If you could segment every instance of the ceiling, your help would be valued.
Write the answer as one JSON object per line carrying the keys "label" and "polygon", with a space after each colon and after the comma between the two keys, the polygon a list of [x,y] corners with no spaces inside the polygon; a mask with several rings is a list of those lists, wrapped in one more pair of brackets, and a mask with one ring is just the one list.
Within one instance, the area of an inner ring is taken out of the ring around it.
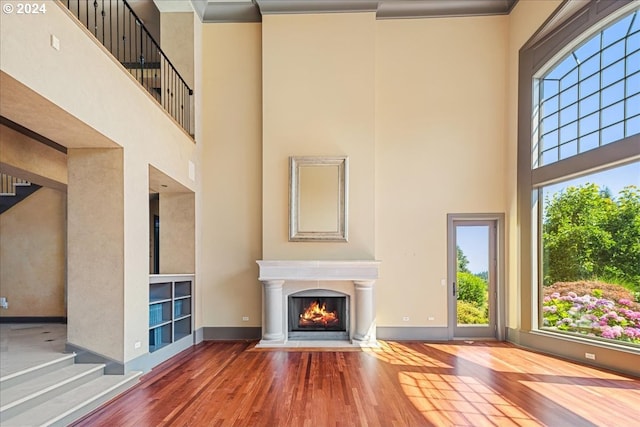
{"label": "ceiling", "polygon": [[160,12],[185,12],[194,10],[203,22],[260,22],[263,15],[272,14],[359,12],[375,12],[377,19],[395,19],[460,16],[468,16],[508,14],[518,0],[333,0],[193,0],[189,2],[177,0],[154,0]]}

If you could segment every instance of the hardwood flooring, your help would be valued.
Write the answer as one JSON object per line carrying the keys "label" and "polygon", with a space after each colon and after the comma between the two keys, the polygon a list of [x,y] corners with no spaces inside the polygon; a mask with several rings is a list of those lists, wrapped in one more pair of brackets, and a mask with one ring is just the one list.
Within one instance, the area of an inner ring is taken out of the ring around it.
{"label": "hardwood flooring", "polygon": [[518,348],[508,343],[475,341],[468,343],[383,342],[381,349],[356,351],[307,349],[285,350],[254,349],[255,342],[206,342],[184,352],[151,371],[132,390],[74,424],[80,426],[294,426],[314,427],[335,426],[567,426],[637,426],[640,419],[640,379],[625,376],[557,359]]}

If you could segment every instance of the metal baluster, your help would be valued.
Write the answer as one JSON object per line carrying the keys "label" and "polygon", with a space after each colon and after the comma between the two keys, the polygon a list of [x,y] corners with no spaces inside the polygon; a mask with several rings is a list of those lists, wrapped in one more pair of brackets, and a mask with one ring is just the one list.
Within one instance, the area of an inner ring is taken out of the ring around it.
{"label": "metal baluster", "polygon": [[102,44],[106,46],[105,39],[105,17],[104,0],[102,0],[102,8],[101,12],[102,20]]}
{"label": "metal baluster", "polygon": [[94,8],[94,26],[93,24],[94,31],[94,35],[97,39],[98,26],[97,28],[97,12],[98,4],[97,0],[94,0],[93,4]]}

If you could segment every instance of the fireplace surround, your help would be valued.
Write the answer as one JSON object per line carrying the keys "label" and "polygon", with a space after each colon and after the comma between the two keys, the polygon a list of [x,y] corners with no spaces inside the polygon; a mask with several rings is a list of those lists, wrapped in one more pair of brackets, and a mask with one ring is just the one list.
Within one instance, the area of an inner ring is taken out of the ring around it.
{"label": "fireplace surround", "polygon": [[[375,327],[375,282],[378,277],[379,261],[320,261],[278,260],[258,260],[260,273],[259,278],[263,285],[263,319],[262,338],[258,347],[298,346],[306,341],[313,341],[314,345],[334,346],[339,341],[344,345],[365,346],[376,346]],[[349,321],[339,335],[327,333],[323,338],[319,335],[306,337],[290,330],[289,297],[345,297],[345,311]]]}

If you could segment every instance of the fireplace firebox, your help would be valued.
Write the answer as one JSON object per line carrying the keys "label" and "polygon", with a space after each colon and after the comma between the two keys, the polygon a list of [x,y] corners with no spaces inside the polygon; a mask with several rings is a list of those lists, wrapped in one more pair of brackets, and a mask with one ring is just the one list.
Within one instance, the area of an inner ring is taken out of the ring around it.
{"label": "fireplace firebox", "polygon": [[288,336],[290,340],[349,340],[349,335],[348,327],[349,323],[348,296],[331,291],[327,291],[323,294],[317,291],[292,294],[288,299],[289,331]]}

